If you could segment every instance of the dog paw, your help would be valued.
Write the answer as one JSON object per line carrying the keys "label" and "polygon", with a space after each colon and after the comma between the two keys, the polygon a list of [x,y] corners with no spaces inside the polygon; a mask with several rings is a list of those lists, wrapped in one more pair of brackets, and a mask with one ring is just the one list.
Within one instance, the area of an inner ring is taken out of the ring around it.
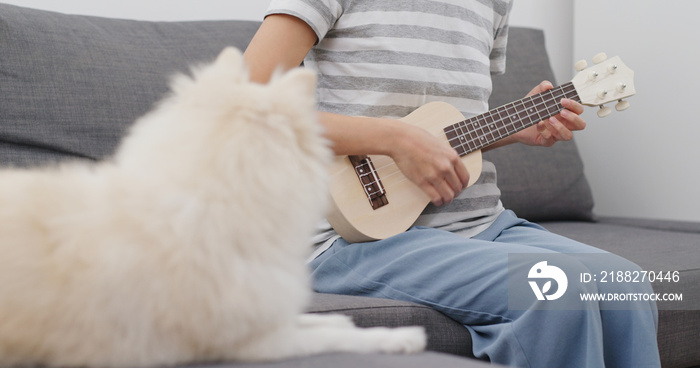
{"label": "dog paw", "polygon": [[415,353],[423,351],[427,344],[427,337],[423,327],[401,327],[399,328],[387,329],[387,334],[378,344],[380,351],[386,353]]}

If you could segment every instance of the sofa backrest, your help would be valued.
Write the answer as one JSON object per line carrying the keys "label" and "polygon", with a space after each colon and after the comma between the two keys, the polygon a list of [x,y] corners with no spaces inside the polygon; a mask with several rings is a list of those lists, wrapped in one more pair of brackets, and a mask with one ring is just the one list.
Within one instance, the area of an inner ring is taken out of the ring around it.
{"label": "sofa backrest", "polygon": [[[244,50],[260,22],[238,21],[151,22],[71,15],[0,4],[0,166],[37,166],[69,159],[100,160],[112,154],[128,127],[166,93],[170,76],[177,72],[186,72],[191,65],[212,60],[220,50],[230,45]],[[504,205],[530,220],[570,219],[591,219],[592,198],[574,142],[564,142],[547,149],[513,145],[490,152],[485,156],[497,164]],[[543,79],[553,79],[544,45],[543,33],[538,30],[511,27],[506,75],[495,77],[492,107],[520,98]]]}
{"label": "sofa backrest", "polygon": [[[565,142],[559,142],[550,148],[524,146],[519,144],[511,145],[487,152],[484,157],[494,163],[498,170],[498,183],[502,193],[502,200],[506,208],[512,209],[520,216],[532,221],[563,220],[593,220],[593,199],[590,187],[584,173],[583,163],[574,140]],[[548,80],[557,86],[546,49],[544,34],[541,30],[526,28],[511,27],[509,33],[506,74],[493,77],[493,93],[489,102],[492,109],[523,97],[542,80]]]}
{"label": "sofa backrest", "polygon": [[96,160],[111,155],[130,123],[146,112],[166,93],[170,78],[175,72],[187,72],[190,65],[210,61],[226,46],[231,45],[244,49],[259,26],[258,22],[233,21],[199,22],[148,22],[70,15],[0,4],[0,164],[28,166],[75,157]]}

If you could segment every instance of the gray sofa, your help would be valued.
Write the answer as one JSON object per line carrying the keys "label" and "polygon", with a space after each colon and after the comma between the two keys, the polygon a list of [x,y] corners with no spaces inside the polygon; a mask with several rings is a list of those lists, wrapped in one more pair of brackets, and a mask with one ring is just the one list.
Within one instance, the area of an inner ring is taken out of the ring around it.
{"label": "gray sofa", "polygon": [[[0,165],[28,167],[75,159],[93,161],[109,157],[129,125],[165,93],[169,75],[186,70],[193,63],[211,60],[224,46],[231,45],[244,49],[260,23],[241,21],[192,22],[147,22],[67,15],[0,4]],[[678,270],[681,278],[677,283],[653,283],[656,292],[683,293],[683,304],[660,303],[658,340],[663,367],[687,367],[700,365],[700,223],[597,217],[592,213],[593,201],[575,142],[565,142],[548,149],[512,145],[489,153],[485,156],[497,164],[504,204],[522,217],[539,222],[552,231],[621,255],[637,263],[645,270]],[[316,313],[337,312],[352,315],[358,325],[367,326],[424,325],[429,335],[429,353],[407,356],[336,354],[262,365],[222,363],[216,365],[274,367],[341,367],[348,366],[389,367],[435,366],[448,367],[478,367],[484,364],[471,358],[471,341],[469,333],[463,326],[432,309],[417,304],[356,296],[317,294],[309,310]],[[495,106],[520,98],[542,79],[553,80],[540,30],[512,28],[509,41],[507,75],[495,78],[491,105]]]}

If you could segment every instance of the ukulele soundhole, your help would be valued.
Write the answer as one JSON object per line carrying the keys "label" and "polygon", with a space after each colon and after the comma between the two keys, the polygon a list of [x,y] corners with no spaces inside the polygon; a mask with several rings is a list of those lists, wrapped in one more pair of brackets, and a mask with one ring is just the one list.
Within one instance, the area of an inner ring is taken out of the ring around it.
{"label": "ukulele soundhole", "polygon": [[373,209],[375,210],[384,206],[389,203],[386,197],[386,192],[380,180],[370,157],[365,155],[360,156],[349,156],[349,158],[368,199]]}

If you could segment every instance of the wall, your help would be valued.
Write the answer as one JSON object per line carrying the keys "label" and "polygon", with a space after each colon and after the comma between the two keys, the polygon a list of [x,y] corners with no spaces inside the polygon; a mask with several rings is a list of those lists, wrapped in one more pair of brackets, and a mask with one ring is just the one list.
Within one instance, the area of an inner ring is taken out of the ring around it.
{"label": "wall", "polygon": [[[700,172],[695,166],[700,154],[700,145],[694,143],[700,133],[700,125],[696,124],[689,108],[694,105],[691,90],[700,77],[695,67],[700,61],[696,52],[694,38],[700,28],[693,17],[700,11],[700,2],[691,1],[667,3],[648,0],[581,0],[575,1],[547,0],[518,0],[514,3],[511,25],[544,28],[549,56],[559,83],[570,80],[574,74],[572,65],[575,60],[591,57],[601,51],[622,56],[628,66],[635,70],[638,94],[630,99],[632,107],[624,113],[615,112],[603,120],[596,117],[594,107],[584,114],[589,124],[586,130],[576,135],[596,201],[595,212],[601,215],[649,217],[700,221],[700,212],[694,208],[700,203],[700,192],[697,188]],[[98,0],[3,0],[7,3],[69,13],[149,20],[247,19],[260,20],[268,2],[264,0]]]}
{"label": "wall", "polygon": [[573,2],[558,0],[515,0],[510,19],[510,24],[514,26],[520,26],[536,28],[544,30],[547,52],[554,71],[555,77],[558,84],[570,81],[573,76],[573,47],[572,43],[573,35]]}
{"label": "wall", "polygon": [[647,0],[580,0],[575,2],[574,54],[589,56],[604,50],[609,56],[620,55],[627,66],[635,71],[635,83],[637,94],[629,99],[631,106],[626,112],[615,112],[604,119],[597,118],[593,108],[586,113],[588,128],[577,137],[596,202],[595,211],[600,214],[690,220],[700,221],[700,198],[698,161],[700,157],[700,125],[696,116],[697,99],[694,95],[694,87],[700,83],[700,56],[697,39],[700,29],[696,15],[700,13],[700,2],[694,1],[663,2]]}

